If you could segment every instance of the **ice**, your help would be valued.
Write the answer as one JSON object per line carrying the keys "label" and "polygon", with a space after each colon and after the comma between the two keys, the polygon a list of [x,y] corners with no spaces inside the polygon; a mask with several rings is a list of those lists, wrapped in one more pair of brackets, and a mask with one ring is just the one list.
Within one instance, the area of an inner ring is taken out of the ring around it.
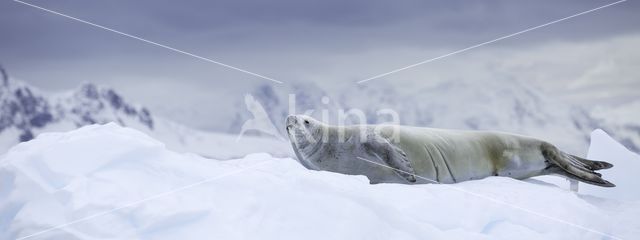
{"label": "ice", "polygon": [[592,186],[581,186],[581,193],[589,194],[607,198],[614,198],[624,200],[640,200],[640,179],[637,178],[640,176],[640,156],[630,151],[614,140],[602,130],[597,130],[591,133],[592,142],[587,155],[589,159],[603,160],[614,164],[613,168],[600,171],[606,178],[618,186],[612,189],[604,189]]}
{"label": "ice", "polygon": [[[605,161],[613,164],[614,168],[597,171],[602,173],[603,177],[617,186],[614,188],[603,188],[583,183],[579,183],[579,193],[604,198],[625,201],[640,201],[640,182],[637,177],[640,172],[640,155],[632,152],[613,139],[604,131],[597,129],[591,133],[591,144],[587,156],[588,159]],[[568,189],[569,182],[557,177],[549,176],[544,176],[534,178],[547,182],[552,183],[562,188]]]}
{"label": "ice", "polygon": [[[537,180],[523,181],[499,177],[448,185],[369,184],[365,177],[307,170],[292,158],[276,158],[264,153],[251,154],[239,159],[223,161],[206,158],[194,154],[174,152],[166,149],[164,144],[138,131],[113,124],[87,126],[70,132],[41,134],[34,140],[20,144],[0,158],[0,239],[515,239],[633,239],[640,234],[640,201],[591,196],[587,193],[577,193]],[[638,156],[621,150],[602,133],[596,131],[589,157],[629,161]],[[634,169],[619,169],[603,174],[628,192],[632,187],[625,184]],[[616,189],[602,188],[602,194]],[[587,190],[582,183],[579,191]]]}

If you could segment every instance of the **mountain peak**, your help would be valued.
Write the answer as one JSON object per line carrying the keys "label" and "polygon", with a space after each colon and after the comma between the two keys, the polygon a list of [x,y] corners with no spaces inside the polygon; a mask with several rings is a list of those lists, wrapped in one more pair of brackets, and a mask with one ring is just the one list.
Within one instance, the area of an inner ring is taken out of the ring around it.
{"label": "mountain peak", "polygon": [[[83,116],[81,120],[86,124],[103,123],[110,121],[116,121],[122,125],[126,125],[121,119],[121,117],[128,117],[137,119],[141,123],[149,129],[153,129],[153,120],[149,110],[144,107],[135,106],[126,102],[123,97],[112,88],[101,86],[91,83],[83,83],[70,97],[71,101],[67,100],[67,105],[73,106],[70,111]],[[97,119],[94,115],[100,112],[112,113],[107,118]]]}
{"label": "mountain peak", "polygon": [[0,73],[2,81],[2,85],[4,86],[8,85],[8,75],[6,71],[2,66],[1,64],[0,66]]}
{"label": "mountain peak", "polygon": [[78,127],[91,124],[115,122],[123,126],[136,125],[153,130],[154,122],[149,109],[127,103],[121,95],[111,88],[99,86],[92,83],[85,83],[70,94],[60,95],[53,95],[44,93],[26,83],[10,79],[5,70],[0,66],[0,72],[2,79],[2,85],[0,85],[0,133],[4,135],[8,132],[17,133],[17,137],[11,133],[15,141],[27,141],[32,139],[36,133],[55,130],[61,126]]}
{"label": "mountain peak", "polygon": [[98,86],[94,84],[89,82],[84,82],[86,83],[81,84],[81,86],[77,89],[75,93],[79,95],[83,96],[90,99],[98,99],[99,94],[98,93]]}

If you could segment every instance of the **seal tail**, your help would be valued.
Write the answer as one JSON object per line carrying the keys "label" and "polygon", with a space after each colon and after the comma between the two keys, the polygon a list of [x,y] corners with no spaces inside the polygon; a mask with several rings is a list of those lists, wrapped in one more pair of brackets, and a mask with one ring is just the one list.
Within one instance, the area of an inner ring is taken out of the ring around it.
{"label": "seal tail", "polygon": [[616,185],[602,178],[600,173],[594,171],[598,170],[610,168],[614,165],[601,161],[594,161],[585,159],[568,154],[565,153],[559,150],[554,146],[548,143],[543,143],[541,146],[541,151],[548,165],[549,166],[545,169],[547,173],[553,173],[562,175],[580,181],[591,184],[604,187],[614,187]]}

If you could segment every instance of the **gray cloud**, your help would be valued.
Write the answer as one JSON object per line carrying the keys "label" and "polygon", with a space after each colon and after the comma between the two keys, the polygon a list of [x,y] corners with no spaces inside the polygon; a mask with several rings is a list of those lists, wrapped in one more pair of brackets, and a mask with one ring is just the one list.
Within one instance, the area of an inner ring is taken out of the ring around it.
{"label": "gray cloud", "polygon": [[[34,1],[29,2],[109,27],[286,81],[311,81],[327,85],[354,81],[435,56],[612,2],[599,0],[581,1],[393,1],[295,1],[126,1],[122,0],[102,1]],[[71,88],[86,80],[113,86],[125,92],[133,100],[174,110],[187,108],[190,104],[224,98],[224,93],[233,92],[239,94],[263,80],[182,55],[10,1],[1,1],[0,6],[0,60],[13,75],[45,89],[59,90]],[[638,33],[640,2],[629,1],[624,3],[488,46],[496,52],[509,49],[533,49],[537,46],[562,42],[575,43],[597,41]],[[190,85],[179,89],[187,96],[179,101],[164,101],[161,96],[174,94],[179,85]],[[200,127],[214,127],[203,121],[196,124]],[[204,116],[216,113],[212,108],[211,113],[195,113]],[[416,75],[398,74],[397,78]],[[172,110],[159,110],[171,114]],[[433,64],[433,68],[444,65]]]}
{"label": "gray cloud", "polygon": [[[196,50],[216,45],[223,49],[233,47],[260,49],[273,47],[284,50],[313,48],[331,51],[342,51],[349,49],[383,48],[390,44],[415,46],[425,48],[455,44],[467,44],[486,40],[602,5],[608,1],[403,1],[399,2],[377,1],[200,1],[76,1],[32,1],[38,5],[140,36]],[[74,51],[88,53],[100,53],[122,49],[140,48],[132,40],[120,41],[118,36],[10,1],[1,2],[1,26],[6,36],[1,42],[3,51],[58,56]],[[596,38],[637,31],[639,3],[630,1],[553,26],[519,39],[517,43],[543,40]],[[101,51],[94,51],[98,44]]]}

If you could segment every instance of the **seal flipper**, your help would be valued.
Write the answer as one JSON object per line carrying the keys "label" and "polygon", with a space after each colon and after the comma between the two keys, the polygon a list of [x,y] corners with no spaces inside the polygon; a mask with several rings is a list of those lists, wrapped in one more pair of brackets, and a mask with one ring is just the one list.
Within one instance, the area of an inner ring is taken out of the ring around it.
{"label": "seal flipper", "polygon": [[579,157],[573,155],[569,155],[583,163],[588,168],[591,170],[597,170],[608,169],[614,166],[613,165],[613,164],[606,162],[602,161],[598,161],[590,160]]}
{"label": "seal flipper", "polygon": [[416,182],[415,172],[406,154],[403,150],[391,143],[387,140],[378,135],[374,135],[370,137],[370,139],[363,144],[367,149],[371,150],[375,155],[386,163],[389,167],[393,168],[394,172],[408,181],[412,183]]}
{"label": "seal flipper", "polygon": [[[594,170],[597,170],[612,166],[611,164],[605,162],[591,161],[592,160],[582,161],[583,159],[565,153],[559,150],[554,146],[548,143],[542,143],[540,149],[543,156],[548,164],[548,166],[545,170],[546,173],[551,173],[560,174],[573,179],[598,186],[607,187],[614,187],[616,185],[602,178],[600,173],[594,172]],[[601,167],[603,168],[596,168]]]}

